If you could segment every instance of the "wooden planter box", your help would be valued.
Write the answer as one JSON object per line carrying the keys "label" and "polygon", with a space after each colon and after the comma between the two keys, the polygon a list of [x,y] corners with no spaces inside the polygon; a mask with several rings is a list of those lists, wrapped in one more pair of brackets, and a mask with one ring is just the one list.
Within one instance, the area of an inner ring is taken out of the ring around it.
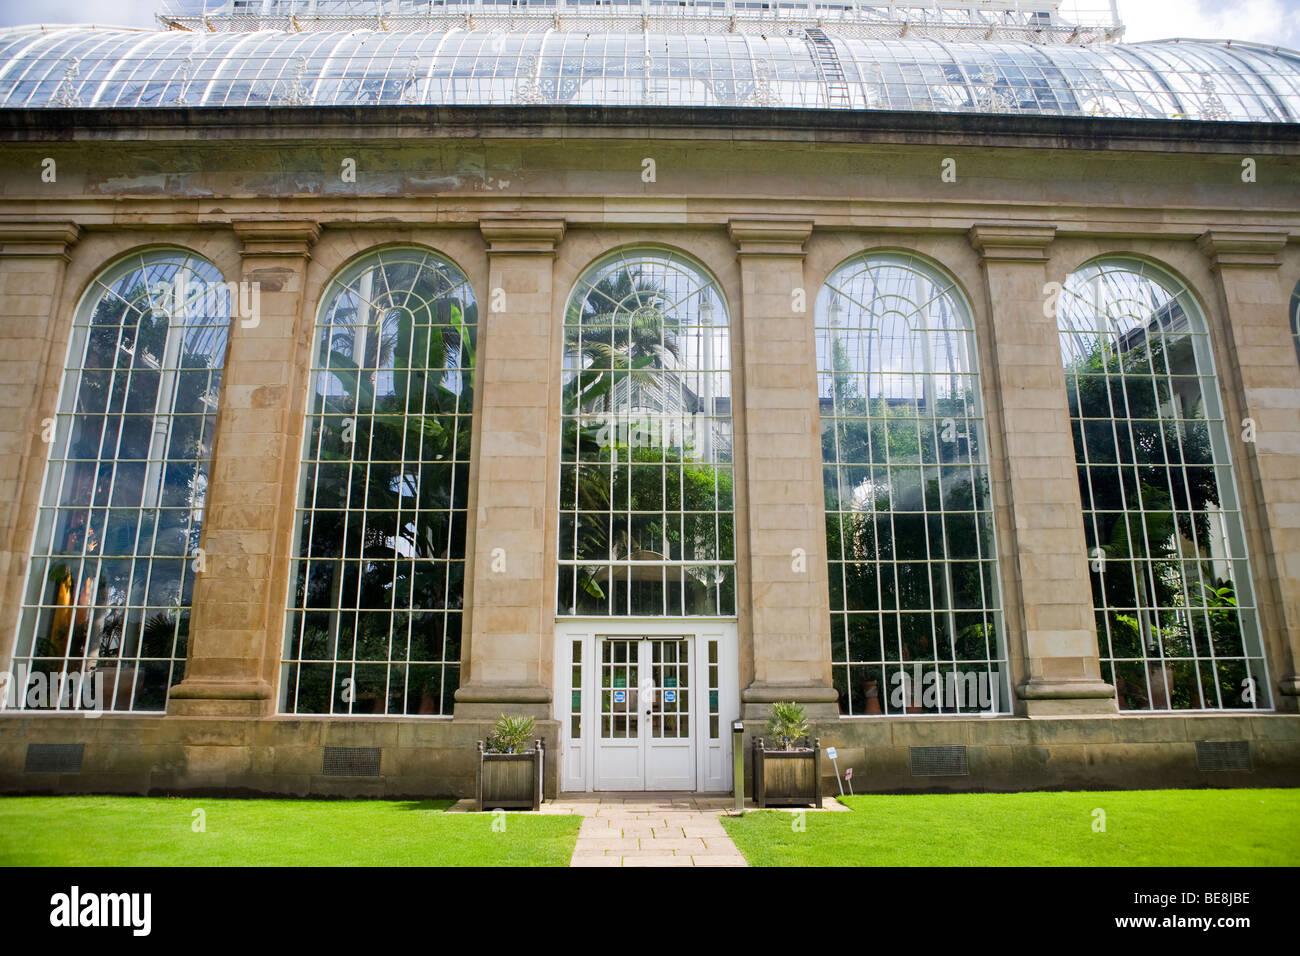
{"label": "wooden planter box", "polygon": [[811,805],[820,808],[822,803],[822,792],[820,770],[821,752],[820,739],[812,739],[810,748],[789,751],[766,749],[762,738],[755,738],[753,744],[753,798],[759,809],[771,805]]}
{"label": "wooden planter box", "polygon": [[481,811],[502,808],[518,808],[538,810],[542,799],[542,784],[544,764],[544,742],[537,738],[534,750],[511,754],[487,752],[483,741],[478,742],[479,759],[476,780],[477,809]]}

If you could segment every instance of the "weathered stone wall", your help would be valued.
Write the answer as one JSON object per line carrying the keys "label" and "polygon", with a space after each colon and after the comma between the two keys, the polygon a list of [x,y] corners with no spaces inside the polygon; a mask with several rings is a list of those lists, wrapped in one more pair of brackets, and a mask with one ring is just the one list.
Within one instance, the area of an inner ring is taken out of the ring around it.
{"label": "weathered stone wall", "polygon": [[[1160,714],[1146,716],[982,719],[849,719],[816,725],[823,747],[837,746],[840,772],[852,767],[854,792],[996,791],[1300,786],[1300,716],[1278,714],[1242,716]],[[913,748],[964,747],[969,775],[930,775],[913,772]],[[1198,766],[1197,742],[1244,741],[1249,753],[1249,770],[1210,770]],[[830,760],[823,759],[824,793],[839,792]]]}

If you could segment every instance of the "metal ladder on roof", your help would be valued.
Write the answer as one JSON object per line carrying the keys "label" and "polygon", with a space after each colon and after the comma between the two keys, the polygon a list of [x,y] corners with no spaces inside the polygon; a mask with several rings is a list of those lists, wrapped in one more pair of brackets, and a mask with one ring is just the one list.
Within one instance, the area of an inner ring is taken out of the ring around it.
{"label": "metal ladder on roof", "polygon": [[842,65],[833,42],[821,28],[805,28],[805,35],[813,51],[819,73],[827,92],[827,105],[833,108],[849,108],[851,104],[849,89]]}

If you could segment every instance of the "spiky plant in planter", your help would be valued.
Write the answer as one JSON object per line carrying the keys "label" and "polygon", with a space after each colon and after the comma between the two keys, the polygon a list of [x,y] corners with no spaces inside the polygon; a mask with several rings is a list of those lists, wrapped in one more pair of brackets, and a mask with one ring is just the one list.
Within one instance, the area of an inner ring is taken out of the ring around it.
{"label": "spiky plant in planter", "polygon": [[544,746],[539,738],[531,749],[527,746],[534,731],[534,717],[502,715],[496,721],[492,734],[478,744],[479,767],[476,785],[478,808],[512,807],[538,809],[541,801]]}
{"label": "spiky plant in planter", "polygon": [[[754,800],[760,808],[772,804],[821,806],[822,796],[820,773],[821,740],[811,737],[811,729],[804,706],[793,701],[772,703],[767,732],[773,742],[780,741],[778,749],[767,749],[762,738],[755,738],[753,749],[753,778]],[[793,743],[801,738],[809,738],[810,746],[796,749]]]}
{"label": "spiky plant in planter", "polygon": [[808,735],[809,729],[805,708],[796,702],[773,702],[768,728],[773,739],[782,741],[784,751],[793,750],[793,742]]}
{"label": "spiky plant in planter", "polygon": [[508,717],[503,713],[497,720],[496,726],[488,738],[488,750],[493,753],[504,754],[523,753],[529,737],[533,736],[533,717]]}

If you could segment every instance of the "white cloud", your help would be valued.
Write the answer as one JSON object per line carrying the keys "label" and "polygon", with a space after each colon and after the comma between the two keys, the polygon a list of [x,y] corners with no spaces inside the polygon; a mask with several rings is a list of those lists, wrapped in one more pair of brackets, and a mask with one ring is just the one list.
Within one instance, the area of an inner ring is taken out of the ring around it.
{"label": "white cloud", "polygon": [[1118,0],[1120,17],[1126,26],[1125,39],[1131,42],[1176,37],[1206,39],[1237,39],[1300,49],[1300,0]]}
{"label": "white cloud", "polygon": [[37,5],[21,0],[3,0],[0,4],[0,26],[12,26],[39,23],[46,24],[65,23],[92,23],[108,26],[156,27],[155,14],[159,6],[158,0],[45,0]]}

